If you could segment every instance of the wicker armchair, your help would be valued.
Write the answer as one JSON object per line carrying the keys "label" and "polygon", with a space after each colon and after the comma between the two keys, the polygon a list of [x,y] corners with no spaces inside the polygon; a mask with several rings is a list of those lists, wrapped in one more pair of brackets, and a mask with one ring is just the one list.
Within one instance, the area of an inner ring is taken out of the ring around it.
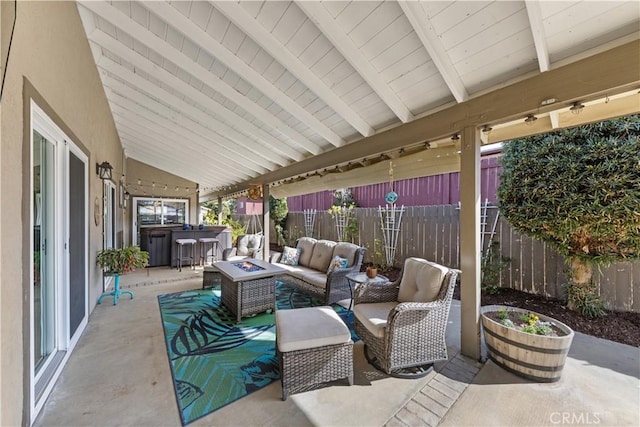
{"label": "wicker armchair", "polygon": [[361,285],[356,289],[354,310],[355,320],[355,331],[365,343],[365,355],[370,364],[390,375],[403,378],[414,378],[424,376],[430,371],[435,361],[448,359],[445,332],[455,284],[460,271],[418,258],[409,258],[405,260],[400,278],[395,282],[382,285],[366,284]]}
{"label": "wicker armchair", "polygon": [[239,235],[236,241],[236,246],[224,249],[222,255],[223,261],[236,261],[249,258],[261,259],[263,254],[263,245],[264,241],[262,233],[255,234]]}

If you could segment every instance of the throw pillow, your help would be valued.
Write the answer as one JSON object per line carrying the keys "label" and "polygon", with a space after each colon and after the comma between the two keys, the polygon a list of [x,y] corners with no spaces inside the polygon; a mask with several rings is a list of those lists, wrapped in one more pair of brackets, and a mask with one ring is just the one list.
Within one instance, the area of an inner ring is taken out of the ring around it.
{"label": "throw pillow", "polygon": [[327,274],[332,272],[334,270],[340,268],[346,268],[348,265],[348,261],[346,258],[338,257],[340,256],[335,256],[329,265],[327,272]]}
{"label": "throw pillow", "polygon": [[286,246],[285,245],[282,256],[279,263],[293,266],[297,266],[299,262],[300,254],[301,253],[300,249]]}

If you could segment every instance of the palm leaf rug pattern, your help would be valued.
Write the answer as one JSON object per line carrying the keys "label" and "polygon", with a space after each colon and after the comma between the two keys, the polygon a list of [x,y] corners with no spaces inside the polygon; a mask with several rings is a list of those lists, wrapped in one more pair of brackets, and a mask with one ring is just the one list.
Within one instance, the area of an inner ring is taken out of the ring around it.
{"label": "palm leaf rug pattern", "polygon": [[[275,352],[275,316],[271,313],[265,313],[243,319],[237,324],[235,318],[221,303],[219,289],[198,289],[158,296],[168,354],[181,421],[185,425],[263,387],[280,378],[278,364]],[[296,291],[279,281],[276,290],[276,306],[277,310],[321,305],[319,301]],[[335,309],[348,326],[351,319],[348,311],[338,305]]]}

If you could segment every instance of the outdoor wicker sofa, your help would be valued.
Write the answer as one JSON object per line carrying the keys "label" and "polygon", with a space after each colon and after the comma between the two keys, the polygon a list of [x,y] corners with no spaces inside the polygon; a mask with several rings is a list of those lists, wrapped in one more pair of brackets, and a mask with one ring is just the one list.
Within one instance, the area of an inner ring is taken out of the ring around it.
{"label": "outdoor wicker sofa", "polygon": [[286,269],[287,273],[277,279],[301,291],[317,298],[326,306],[352,297],[352,290],[346,275],[360,271],[365,249],[355,244],[343,242],[336,242],[328,240],[318,240],[308,237],[304,237],[297,240],[295,249],[286,247],[284,252],[272,258],[272,262],[277,262],[279,266]]}
{"label": "outdoor wicker sofa", "polygon": [[448,359],[445,337],[447,322],[456,281],[460,271],[418,258],[406,258],[400,278],[393,283],[381,284],[366,283],[356,288],[354,300],[355,331],[365,344],[365,355],[368,361],[377,368],[393,376],[413,378],[426,375],[435,361]]}

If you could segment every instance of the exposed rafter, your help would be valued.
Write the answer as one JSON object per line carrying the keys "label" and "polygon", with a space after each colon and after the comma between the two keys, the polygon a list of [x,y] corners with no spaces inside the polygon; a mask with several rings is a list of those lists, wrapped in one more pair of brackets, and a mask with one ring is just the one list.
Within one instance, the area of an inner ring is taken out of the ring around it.
{"label": "exposed rafter", "polygon": [[446,52],[438,35],[435,31],[424,11],[420,2],[410,1],[399,1],[398,3],[430,56],[457,102],[460,103],[468,99],[469,95],[459,75]]}
{"label": "exposed rafter", "polygon": [[370,124],[366,123],[359,114],[350,107],[328,86],[269,32],[248,14],[244,10],[239,4],[231,2],[211,2],[215,8],[221,12],[232,22],[243,31],[312,91],[363,136],[372,136],[375,132]]}
{"label": "exposed rafter", "polygon": [[395,93],[390,88],[379,73],[364,56],[360,50],[356,46],[351,38],[346,34],[320,2],[304,1],[296,0],[296,3],[340,52],[345,59],[350,63],[376,93],[388,106],[402,122],[406,123],[414,119],[413,115],[406,106]]}
{"label": "exposed rafter", "polygon": [[[228,146],[232,145],[230,141],[221,135],[195,122],[188,119],[181,114],[159,103],[126,85],[108,76],[104,76],[103,80],[105,87],[122,97],[138,104],[168,121],[168,125],[183,132],[187,131],[195,133],[208,141],[212,142],[216,146],[207,149],[212,149],[218,152],[229,152]],[[237,150],[231,151],[232,155],[231,161],[235,161],[237,157],[251,163],[255,163],[260,166],[269,169],[276,167],[274,163],[267,161],[260,155],[260,145],[254,142],[246,151],[244,150]]]}
{"label": "exposed rafter", "polygon": [[[287,160],[298,160],[302,158],[301,154],[264,131],[248,122],[243,126],[238,121],[238,127],[246,134],[244,134],[220,120],[187,103],[181,99],[159,87],[106,57],[102,56],[96,61],[99,68],[107,71],[125,81],[134,84],[138,89],[163,102],[174,107],[201,124],[213,129],[218,133],[224,136],[242,148],[247,148],[251,146],[249,135],[253,136],[270,145],[274,149],[262,153],[263,157],[278,164],[281,157]],[[159,79],[169,86],[173,83],[183,86],[181,82],[174,78],[169,78],[167,82]],[[208,99],[202,94],[198,94],[199,101],[204,101],[212,105],[215,101]],[[234,120],[236,118],[228,114]],[[222,117],[227,121],[227,117]]]}
{"label": "exposed rafter", "polygon": [[545,35],[540,2],[537,0],[526,0],[525,3],[530,26],[536,50],[540,71],[543,72],[550,70],[550,62]]}
{"label": "exposed rafter", "polygon": [[[133,123],[125,117],[119,116],[119,120],[117,126],[118,131],[123,141],[125,151],[138,150],[146,151],[146,148],[137,148],[137,146],[146,147],[150,146],[149,141],[150,134],[154,136],[153,144],[154,150],[147,150],[151,154],[148,159],[156,160],[161,159],[176,163],[194,169],[198,166],[210,165],[213,160],[206,156],[202,156],[194,159],[190,152],[176,154],[172,149],[159,149],[165,143],[162,139],[162,135],[158,135],[155,131],[144,127],[140,127],[137,123]],[[220,180],[219,173],[212,168],[208,168],[208,170],[199,177],[192,173],[189,178],[197,182],[201,179],[207,179]],[[232,177],[238,179],[239,174]],[[142,161],[146,163],[143,156]],[[132,142],[135,144],[128,144]]]}
{"label": "exposed rafter", "polygon": [[[96,29],[89,37],[91,41],[114,53],[141,70],[145,72],[197,102],[199,104],[213,111],[235,127],[242,128],[243,126],[247,127],[247,131],[259,138],[262,133],[256,130],[256,126],[249,123],[246,119],[223,107],[214,100],[160,67],[125,47],[110,36]],[[304,158],[301,153],[296,160]],[[278,141],[280,145],[284,145],[282,142]]]}
{"label": "exposed rafter", "polygon": [[214,148],[212,144],[204,138],[187,129],[177,127],[170,123],[164,118],[151,111],[116,93],[109,91],[107,95],[114,113],[119,112],[124,113],[124,119],[129,114],[141,123],[143,123],[150,129],[154,130],[160,134],[171,138],[169,141],[172,144],[167,148],[172,148],[176,152],[176,144],[181,144],[188,143],[193,147],[192,152],[194,156],[201,152],[211,151],[216,153],[216,156],[226,163],[236,171],[244,173],[250,176],[256,173],[264,173],[267,169],[253,162],[241,161],[236,157],[234,159],[235,151],[228,149],[220,149]]}
{"label": "exposed rafter", "polygon": [[[252,101],[195,62],[189,57],[165,41],[159,38],[152,32],[143,27],[113,7],[103,2],[87,2],[82,5],[89,9],[134,38],[138,41],[156,52],[161,52],[169,61],[180,67],[185,67],[185,64],[189,64],[188,71],[196,78],[268,125],[273,127],[279,132],[291,140],[291,144],[298,145],[314,155],[320,153],[320,147],[295,130],[291,128],[270,112]],[[128,47],[122,45],[115,53],[120,54],[125,49],[131,51]]]}
{"label": "exposed rafter", "polygon": [[[540,109],[540,100],[532,97],[523,97],[523,93],[554,93],[558,100],[592,99],[638,89],[640,82],[640,41],[636,40],[626,44],[529,78],[480,96],[471,99],[463,104],[457,104],[399,127],[393,128],[369,138],[341,147],[260,177],[254,178],[252,182],[270,183],[327,167],[346,161],[367,157],[409,145],[441,138],[461,128],[474,126],[479,127],[484,123],[506,122]],[[217,192],[213,196],[223,196],[248,188],[248,182],[228,187],[225,191]],[[537,132],[543,132],[549,129],[542,128]]]}
{"label": "exposed rafter", "polygon": [[165,21],[169,22],[206,52],[223,63],[246,81],[251,84],[274,101],[290,114],[313,129],[321,135],[330,143],[335,146],[340,146],[346,143],[343,139],[265,78],[242,60],[236,56],[220,43],[197,26],[192,25],[192,21],[179,12],[166,2],[153,2],[144,4],[153,13]]}

